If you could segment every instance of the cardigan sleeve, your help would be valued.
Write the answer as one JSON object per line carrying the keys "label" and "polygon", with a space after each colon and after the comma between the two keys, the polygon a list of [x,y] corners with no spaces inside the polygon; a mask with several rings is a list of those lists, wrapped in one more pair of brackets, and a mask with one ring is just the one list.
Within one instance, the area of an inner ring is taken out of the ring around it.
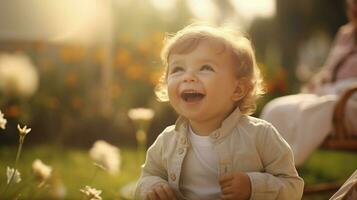
{"label": "cardigan sleeve", "polygon": [[247,172],[251,182],[251,200],[267,200],[274,199],[281,200],[290,199],[292,200],[297,199],[301,199],[304,185],[303,179],[298,174],[294,164],[294,160],[291,148],[288,144],[271,124],[267,124],[262,134],[259,134],[257,145],[258,151],[261,156],[261,158],[264,168],[264,172]]}
{"label": "cardigan sleeve", "polygon": [[159,135],[159,136],[153,144],[147,151],[146,160],[143,166],[142,165],[141,175],[137,183],[135,194],[135,199],[138,200],[143,199],[145,194],[156,184],[161,183],[168,183],[167,180],[167,171],[163,161],[162,160],[162,146],[163,148],[162,134]]}

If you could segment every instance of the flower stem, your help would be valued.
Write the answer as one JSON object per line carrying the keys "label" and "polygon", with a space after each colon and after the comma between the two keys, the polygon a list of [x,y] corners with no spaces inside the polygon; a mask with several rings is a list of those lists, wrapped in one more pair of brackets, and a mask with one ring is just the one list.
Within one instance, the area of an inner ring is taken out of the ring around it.
{"label": "flower stem", "polygon": [[17,167],[18,161],[20,157],[21,153],[24,140],[24,137],[22,136],[20,136],[19,145],[18,150],[16,156],[15,165],[15,169]]}
{"label": "flower stem", "polygon": [[95,167],[95,170],[91,178],[89,184],[90,182],[89,186],[90,185],[93,183],[94,179],[96,176],[99,170],[99,168],[97,167]]}
{"label": "flower stem", "polygon": [[136,131],[136,136],[138,147],[137,145],[138,160],[139,163],[137,164],[141,165],[144,162],[145,158],[145,154],[146,144],[147,138],[146,133],[144,129],[138,129],[137,133]]}
{"label": "flower stem", "polygon": [[22,136],[20,136],[19,141],[19,145],[17,151],[15,162],[14,170],[12,174],[11,175],[10,179],[6,186],[4,191],[3,194],[6,194],[7,190],[8,190],[9,186],[12,182],[14,177],[17,170],[17,168],[18,160],[19,160],[22,149],[23,144],[24,140],[24,137]]}

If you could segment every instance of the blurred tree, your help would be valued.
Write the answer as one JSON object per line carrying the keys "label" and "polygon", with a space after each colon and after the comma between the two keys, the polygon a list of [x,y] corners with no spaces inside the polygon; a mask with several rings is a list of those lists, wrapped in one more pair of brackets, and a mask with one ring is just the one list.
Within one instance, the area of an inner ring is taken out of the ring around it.
{"label": "blurred tree", "polygon": [[[46,142],[56,140],[71,144],[88,146],[96,139],[107,139],[116,143],[125,144],[135,141],[134,129],[128,121],[126,114],[129,108],[138,107],[152,107],[157,113],[149,133],[151,142],[167,125],[174,123],[176,115],[169,105],[156,102],[153,90],[158,79],[163,69],[159,56],[165,32],[175,32],[189,23],[193,16],[189,8],[188,0],[176,0],[174,8],[168,11],[157,10],[149,1],[137,0],[110,1],[112,24],[111,34],[106,36],[112,39],[107,41],[107,47],[98,44],[86,46],[69,43],[53,44],[45,40],[41,42],[41,37],[35,41],[27,42],[17,39],[10,40],[0,39],[0,51],[10,53],[21,51],[30,56],[34,62],[40,74],[40,86],[38,92],[26,103],[31,109],[27,115],[31,116],[33,128],[29,141]],[[277,0],[277,15],[271,19],[258,18],[253,23],[249,31],[255,47],[259,64],[271,80],[267,80],[270,88],[275,91],[273,95],[291,92],[291,85],[287,80],[295,79],[295,69],[298,46],[316,30],[327,31],[332,38],[339,26],[346,22],[343,5],[343,1],[309,0],[296,1],[292,0]],[[218,13],[217,17],[213,23],[221,25],[231,18],[238,25],[242,25],[238,13],[230,0],[214,0]],[[107,102],[112,103],[109,116],[103,117],[100,113],[103,79],[99,78],[104,73],[111,75],[104,82],[106,93],[103,98],[110,98]],[[100,26],[101,19],[91,16],[97,20],[92,29],[106,29]],[[110,66],[110,70],[103,70],[103,62]],[[5,14],[17,9],[15,3]],[[29,3],[20,6],[21,10],[26,10]],[[106,52],[105,48],[110,48],[110,53]],[[42,28],[35,28],[36,32]],[[26,23],[28,28],[30,23]]]}
{"label": "blurred tree", "polygon": [[276,0],[276,14],[274,18],[270,19],[256,19],[252,24],[249,31],[256,46],[258,59],[264,59],[268,53],[267,51],[271,50],[271,44],[275,44],[281,54],[280,61],[276,61],[287,70],[288,80],[290,80],[290,87],[294,90],[287,90],[291,92],[298,89],[299,85],[296,78],[295,71],[297,61],[297,56],[299,45],[316,31],[319,30],[327,32],[332,38],[340,26],[347,22],[344,9],[344,1],[330,1],[318,0],[314,1],[304,0],[299,1],[291,0]]}

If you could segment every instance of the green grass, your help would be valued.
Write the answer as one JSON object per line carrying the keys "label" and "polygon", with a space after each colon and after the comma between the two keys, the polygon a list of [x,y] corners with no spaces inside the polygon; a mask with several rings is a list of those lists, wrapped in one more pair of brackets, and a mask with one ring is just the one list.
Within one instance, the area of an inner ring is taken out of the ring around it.
{"label": "green grass", "polygon": [[304,177],[305,183],[314,183],[322,181],[344,180],[350,176],[357,168],[357,154],[350,152],[337,152],[322,150],[320,150],[313,153],[313,154],[300,170],[300,172]]}
{"label": "green grass", "polygon": [[[41,159],[44,163],[53,167],[55,175],[62,181],[66,188],[67,192],[67,199],[82,199],[82,195],[78,190],[85,185],[89,185],[103,191],[102,195],[103,199],[119,199],[119,189],[127,183],[134,181],[138,178],[140,171],[139,163],[136,159],[137,157],[135,148],[125,148],[121,149],[122,161],[121,173],[116,176],[112,176],[103,171],[99,171],[95,177],[92,183],[90,183],[96,169],[92,163],[87,151],[76,149],[62,149],[57,147],[47,146],[39,146],[35,147],[24,147],[19,163],[19,169],[23,181],[15,185],[18,187],[13,187],[6,193],[10,194],[18,188],[24,187],[21,193],[22,199],[29,199],[26,197],[34,196],[40,199],[47,191],[43,191],[38,194],[32,195],[36,190],[33,186],[35,185],[36,181],[29,181],[32,177],[31,166],[33,161],[37,158]],[[16,148],[0,147],[0,194],[3,191],[6,181],[5,173],[7,164],[13,167],[16,153]]]}
{"label": "green grass", "polygon": [[[357,168],[357,154],[350,152],[339,152],[335,151],[317,150],[312,155],[302,167],[298,169],[300,176],[302,176],[304,180],[306,185],[309,185],[319,183],[335,181],[344,181],[348,179]],[[328,199],[332,196],[334,192],[330,193],[309,195],[306,195],[302,198],[305,200],[323,200]]]}
{"label": "green grass", "polygon": [[[23,150],[19,164],[19,169],[22,175],[23,181],[11,187],[7,193],[11,194],[17,189],[22,188],[21,193],[21,199],[28,199],[32,196],[33,199],[43,199],[47,191],[42,191],[38,192],[35,186],[36,181],[32,181],[31,169],[31,165],[34,159],[39,158],[45,163],[53,167],[55,176],[59,178],[65,186],[67,191],[67,195],[66,199],[83,199],[82,195],[78,190],[85,185],[90,185],[103,191],[102,195],[103,199],[119,199],[119,190],[126,184],[137,179],[140,172],[139,164],[135,148],[121,148],[122,162],[121,173],[117,176],[112,176],[103,171],[98,172],[92,184],[90,180],[94,173],[95,168],[86,150],[62,148],[53,146],[37,146],[29,147],[25,146]],[[357,168],[357,154],[349,153],[323,151],[319,150],[313,154],[303,167],[299,168],[299,173],[304,179],[306,184],[310,184],[335,180],[346,180]],[[16,148],[4,147],[0,147],[0,193],[2,193],[6,182],[5,174],[7,165],[13,166],[16,154]],[[305,196],[303,200],[317,200],[328,199],[332,193]]]}

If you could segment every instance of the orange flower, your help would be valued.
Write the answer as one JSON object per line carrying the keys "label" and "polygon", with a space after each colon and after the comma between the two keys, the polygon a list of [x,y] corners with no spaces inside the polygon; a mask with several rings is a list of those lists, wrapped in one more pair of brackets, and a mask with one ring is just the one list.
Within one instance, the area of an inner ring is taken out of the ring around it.
{"label": "orange flower", "polygon": [[16,105],[11,105],[6,108],[5,109],[5,115],[11,117],[15,118],[19,116],[20,114],[20,108]]}
{"label": "orange flower", "polygon": [[162,75],[162,72],[155,71],[151,73],[150,73],[148,82],[149,81],[150,83],[151,84],[155,86],[157,85]]}
{"label": "orange flower", "polygon": [[143,55],[146,56],[150,56],[151,51],[152,51],[151,47],[148,43],[148,42],[143,41],[145,42],[140,42],[137,47],[139,52]]}
{"label": "orange flower", "polygon": [[288,89],[288,87],[286,77],[286,72],[284,69],[280,68],[276,74],[274,74],[274,77],[270,80],[267,81],[267,87],[268,91],[273,92],[286,93]]}
{"label": "orange flower", "polygon": [[58,99],[57,99],[54,97],[49,97],[46,102],[47,107],[51,109],[54,109],[58,107],[59,103]]}
{"label": "orange flower", "polygon": [[130,79],[134,80],[138,80],[144,77],[145,72],[144,68],[138,65],[132,65],[127,68],[125,72],[127,77]]}
{"label": "orange flower", "polygon": [[79,109],[83,104],[83,103],[82,99],[78,96],[74,96],[73,98],[72,96],[71,103],[72,107],[76,109]]}
{"label": "orange flower", "polygon": [[67,86],[72,87],[76,86],[78,82],[78,75],[76,73],[72,72],[70,72],[69,74],[68,72],[65,82]]}
{"label": "orange flower", "polygon": [[286,72],[284,69],[280,69],[282,70],[279,70],[277,75],[275,79],[276,81],[276,90],[282,93],[283,93],[287,92],[288,86],[287,88]]}
{"label": "orange flower", "polygon": [[70,46],[66,46],[62,48],[60,52],[60,55],[63,60],[67,62],[79,61],[82,60],[85,54],[85,49],[81,47]]}
{"label": "orange flower", "polygon": [[130,61],[130,56],[129,52],[125,49],[119,49],[116,54],[116,63],[119,67],[121,66],[123,66],[127,65]]}

